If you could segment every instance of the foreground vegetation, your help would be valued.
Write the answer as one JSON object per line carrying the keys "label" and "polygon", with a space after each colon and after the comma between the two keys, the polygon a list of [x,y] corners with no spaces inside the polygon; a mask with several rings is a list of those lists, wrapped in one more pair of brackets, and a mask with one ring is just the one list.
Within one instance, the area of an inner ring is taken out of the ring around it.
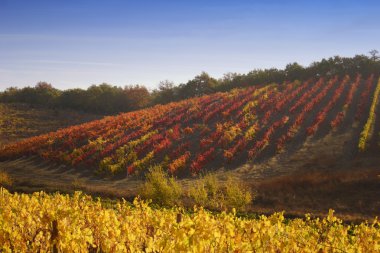
{"label": "foreground vegetation", "polygon": [[77,191],[73,196],[57,194],[51,195],[41,192],[30,195],[24,194],[12,194],[1,187],[0,192],[0,252],[85,252],[89,251],[120,252],[301,252],[380,252],[380,223],[376,220],[371,223],[363,223],[359,225],[348,225],[336,218],[331,210],[325,219],[312,219],[306,215],[304,219],[285,220],[282,213],[276,213],[270,216],[262,216],[258,219],[247,219],[237,217],[234,212],[226,213],[212,214],[202,208],[196,208],[190,213],[179,208],[165,209],[152,209],[147,203],[136,199],[132,204],[122,201],[111,204],[103,202],[99,199],[95,200]]}
{"label": "foreground vegetation", "polygon": [[243,182],[238,179],[227,176],[226,182],[222,182],[217,178],[215,174],[207,174],[199,179],[193,181],[186,191],[174,177],[170,177],[160,166],[153,166],[146,175],[146,181],[140,188],[139,193],[144,199],[151,200],[157,205],[170,207],[176,205],[190,207],[194,205],[205,207],[212,210],[224,211],[234,209],[240,211],[244,211],[252,202],[252,194],[250,189]]}

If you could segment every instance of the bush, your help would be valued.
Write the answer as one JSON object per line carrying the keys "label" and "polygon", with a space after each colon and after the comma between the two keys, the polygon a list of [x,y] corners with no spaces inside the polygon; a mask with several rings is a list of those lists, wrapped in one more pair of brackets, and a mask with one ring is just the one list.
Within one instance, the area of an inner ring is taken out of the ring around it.
{"label": "bush", "polygon": [[[198,205],[213,210],[231,210],[234,208],[238,211],[244,211],[252,201],[252,197],[251,193],[243,184],[240,180],[228,176],[225,181],[219,181],[215,174],[208,174],[193,183],[188,189],[187,198],[190,202],[189,205]],[[153,166],[146,175],[146,181],[140,189],[139,194],[144,200],[152,200],[152,202],[161,206],[168,206],[181,205],[181,199],[187,195],[182,195],[183,190],[181,186],[174,178],[169,176],[162,168],[161,166]]]}
{"label": "bush", "polygon": [[207,175],[195,182],[192,187],[189,188],[189,196],[196,205],[210,208],[215,209],[220,209],[219,203],[221,203],[219,198],[221,197],[220,191],[220,187],[217,179],[215,175],[211,174],[207,174]]}
{"label": "bush", "polygon": [[12,186],[13,182],[12,178],[8,175],[9,174],[3,171],[0,171],[0,186],[5,187],[7,187]]}
{"label": "bush", "polygon": [[239,181],[230,177],[229,177],[226,184],[225,191],[225,206],[229,209],[235,208],[237,210],[245,210],[248,204],[249,205],[252,201],[252,196],[250,191]]}
{"label": "bush", "polygon": [[180,204],[180,200],[182,193],[182,189],[180,185],[176,182],[174,178],[169,176],[166,172],[164,172],[161,166],[153,166],[146,175],[146,181],[143,185],[140,190],[140,196],[144,199],[150,199],[154,203],[158,204],[162,206],[171,206]]}
{"label": "bush", "polygon": [[193,186],[189,188],[189,196],[192,202],[197,205],[216,210],[231,210],[234,208],[239,211],[243,211],[250,204],[252,200],[252,196],[249,190],[244,187],[240,180],[235,179],[229,176],[224,184],[218,180],[214,174],[208,174],[197,181]]}
{"label": "bush", "polygon": [[76,190],[81,190],[85,189],[86,183],[82,178],[75,178],[71,183],[72,188]]}

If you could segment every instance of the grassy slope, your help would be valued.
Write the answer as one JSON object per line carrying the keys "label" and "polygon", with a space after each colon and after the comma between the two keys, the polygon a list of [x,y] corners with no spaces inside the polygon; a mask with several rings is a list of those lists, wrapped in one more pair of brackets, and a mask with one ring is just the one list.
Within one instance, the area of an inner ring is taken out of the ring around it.
{"label": "grassy slope", "polygon": [[34,108],[24,104],[0,104],[0,145],[21,140],[22,139],[42,134],[72,125],[74,125],[93,120],[99,118],[100,116],[89,114],[66,110],[56,110],[41,108]]}

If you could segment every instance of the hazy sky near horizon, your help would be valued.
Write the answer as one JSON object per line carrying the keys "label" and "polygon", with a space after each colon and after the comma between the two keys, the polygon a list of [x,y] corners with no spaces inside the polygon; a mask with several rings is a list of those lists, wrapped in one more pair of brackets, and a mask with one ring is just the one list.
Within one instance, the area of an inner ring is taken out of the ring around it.
{"label": "hazy sky near horizon", "polygon": [[287,63],[292,62],[308,65],[313,61],[334,55],[351,56],[358,54],[366,54],[372,49],[380,49],[380,1],[339,1],[335,0],[305,1],[264,0],[260,1],[151,0],[130,1],[114,0],[105,1],[85,0],[67,0],[63,1],[41,0],[0,0],[0,91],[10,86],[33,86],[39,81],[46,81],[61,89],[80,87],[85,89],[90,85],[105,82],[120,86],[128,84],[142,84],[154,89],[161,80],[169,79],[176,83],[185,82],[204,70],[217,79],[227,72],[245,73],[256,68],[267,68],[271,67],[284,68]]}

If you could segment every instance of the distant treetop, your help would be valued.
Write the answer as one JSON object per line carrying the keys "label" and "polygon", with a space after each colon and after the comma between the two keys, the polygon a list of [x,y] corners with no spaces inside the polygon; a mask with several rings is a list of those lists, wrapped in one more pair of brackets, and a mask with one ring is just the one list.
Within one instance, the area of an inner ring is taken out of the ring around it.
{"label": "distant treetop", "polygon": [[49,83],[45,82],[39,82],[33,87],[29,87],[21,88],[11,87],[0,93],[0,102],[9,103],[24,103],[46,107],[71,109],[102,114],[113,114],[135,110],[158,104],[163,104],[222,91],[228,91],[232,89],[270,83],[276,83],[280,84],[286,81],[304,80],[321,76],[344,75],[354,75],[359,72],[365,77],[371,74],[380,75],[380,59],[379,52],[374,49],[369,52],[369,56],[361,55],[357,55],[353,57],[344,57],[336,56],[311,63],[307,68],[295,62],[287,64],[284,70],[275,68],[265,69],[254,69],[246,74],[232,73],[226,73],[221,79],[216,79],[212,77],[204,71],[187,82],[176,85],[172,82],[168,80],[161,81],[156,89],[150,92],[145,86],[137,84],[135,85],[128,85],[122,88],[105,83],[91,86],[85,90],[81,89],[58,90]]}

